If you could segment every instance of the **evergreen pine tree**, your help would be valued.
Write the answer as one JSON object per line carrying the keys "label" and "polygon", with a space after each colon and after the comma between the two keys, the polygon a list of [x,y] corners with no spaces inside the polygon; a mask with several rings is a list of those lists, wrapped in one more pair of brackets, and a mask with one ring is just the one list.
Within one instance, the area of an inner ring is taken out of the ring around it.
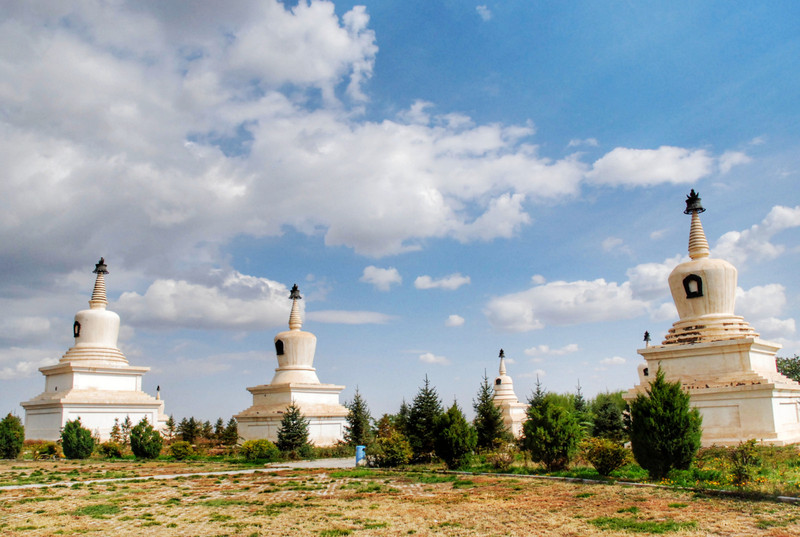
{"label": "evergreen pine tree", "polygon": [[476,414],[473,423],[477,433],[477,448],[487,450],[494,448],[497,444],[506,439],[510,439],[510,434],[504,422],[501,411],[494,402],[494,392],[488,381],[488,378],[485,373],[477,395],[477,399],[473,401],[473,407]]}
{"label": "evergreen pine tree", "polygon": [[217,444],[221,444],[223,441],[225,426],[223,419],[219,417],[214,426],[213,437],[214,440]]}
{"label": "evergreen pine tree", "polygon": [[579,381],[576,387],[576,392],[572,398],[573,410],[582,430],[586,434],[591,433],[593,428],[593,416],[587,403],[583,396],[581,387]]}
{"label": "evergreen pine tree", "polygon": [[201,422],[200,427],[200,437],[206,440],[213,441],[214,439],[214,429],[210,421]]}
{"label": "evergreen pine tree", "polygon": [[120,445],[124,444],[123,443],[122,432],[118,417],[114,419],[114,423],[110,432],[110,440]]}
{"label": "evergreen pine tree", "polygon": [[163,439],[161,435],[148,421],[146,417],[131,429],[130,439],[132,453],[139,459],[153,459],[159,456],[163,443]]}
{"label": "evergreen pine tree", "polygon": [[617,399],[618,394],[601,394],[597,395],[592,405],[593,413],[593,427],[592,434],[594,437],[605,438],[619,442],[623,441],[626,435],[624,427],[623,416],[623,409]]}
{"label": "evergreen pine tree", "polygon": [[164,436],[167,441],[170,442],[175,438],[176,430],[176,424],[172,414],[171,414],[165,424]]}
{"label": "evergreen pine tree", "polygon": [[128,446],[130,445],[130,433],[133,426],[130,416],[126,415],[126,417],[121,427],[122,441],[123,445]]}
{"label": "evergreen pine tree", "polygon": [[281,451],[286,452],[298,451],[308,445],[308,421],[301,413],[300,409],[292,402],[285,412],[278,430],[278,437],[277,446]]}
{"label": "evergreen pine tree", "polygon": [[690,407],[690,395],[681,389],[680,382],[666,382],[664,372],[659,368],[655,379],[644,394],[640,394],[630,403],[629,430],[632,450],[637,463],[650,474],[651,479],[661,479],[672,469],[688,469],[700,446],[702,418],[698,410]]}
{"label": "evergreen pine tree", "polygon": [[436,418],[443,413],[441,402],[435,388],[431,387],[429,380],[426,374],[424,383],[415,397],[409,412],[407,427],[408,432],[407,437],[414,453],[414,460],[419,461],[430,461],[435,453],[436,430],[435,425]]}
{"label": "evergreen pine tree", "polygon": [[70,459],[85,459],[90,456],[94,448],[95,441],[90,431],[82,426],[79,417],[77,419],[66,422],[61,433],[62,448],[65,456]]}
{"label": "evergreen pine tree", "polygon": [[470,454],[475,448],[477,441],[477,434],[474,428],[469,424],[455,401],[453,405],[444,413],[436,417],[435,422],[436,437],[435,442],[435,454],[443,460],[449,469],[455,469],[462,465]]}
{"label": "evergreen pine tree", "polygon": [[228,422],[225,428],[222,441],[224,445],[228,446],[232,446],[237,444],[239,439],[238,428],[238,424],[235,418],[231,417]]}
{"label": "evergreen pine tree", "polygon": [[410,407],[403,397],[400,408],[397,414],[391,417],[392,422],[395,429],[407,437],[409,433],[409,423]]}
{"label": "evergreen pine tree", "polygon": [[529,401],[529,406],[527,410],[527,419],[523,425],[523,446],[531,455],[532,461],[543,463],[548,471],[560,470],[566,467],[577,452],[579,442],[581,438],[581,428],[573,410],[565,407],[565,403],[558,396],[544,392],[537,378],[536,390]]}
{"label": "evergreen pine tree", "polygon": [[0,421],[0,458],[8,459],[12,459],[17,457],[21,451],[24,443],[24,427],[19,417],[13,415],[9,412],[8,415]]}
{"label": "evergreen pine tree", "polygon": [[193,417],[187,418],[183,418],[178,426],[177,433],[181,440],[194,444],[200,435],[200,423]]}
{"label": "evergreen pine tree", "polygon": [[372,420],[367,403],[361,396],[357,386],[353,401],[346,405],[349,411],[347,418],[348,423],[345,427],[344,437],[344,441],[348,444],[353,446],[358,445],[367,445],[371,441],[373,436],[371,424]]}

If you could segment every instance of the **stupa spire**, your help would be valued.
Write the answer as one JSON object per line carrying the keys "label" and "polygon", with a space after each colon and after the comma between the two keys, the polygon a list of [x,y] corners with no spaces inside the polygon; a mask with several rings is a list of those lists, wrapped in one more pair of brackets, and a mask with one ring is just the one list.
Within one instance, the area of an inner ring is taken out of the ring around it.
{"label": "stupa spire", "polygon": [[499,370],[499,374],[500,376],[504,376],[508,373],[506,371],[505,360],[504,362],[505,357],[503,349],[500,349],[499,355],[500,361]]}
{"label": "stupa spire", "polygon": [[93,291],[92,296],[89,302],[91,309],[105,309],[108,304],[104,279],[104,275],[109,273],[103,257],[101,257],[93,272],[97,275]]}
{"label": "stupa spire", "polygon": [[684,214],[691,214],[692,219],[691,223],[689,243],[689,255],[692,260],[702,258],[709,257],[710,253],[709,246],[698,214],[705,211],[701,204],[701,199],[698,194],[692,189],[686,200],[686,207]]}
{"label": "stupa spire", "polygon": [[293,302],[289,320],[289,326],[290,330],[300,330],[302,326],[302,322],[300,314],[298,300],[302,299],[297,284],[294,284],[289,297]]}

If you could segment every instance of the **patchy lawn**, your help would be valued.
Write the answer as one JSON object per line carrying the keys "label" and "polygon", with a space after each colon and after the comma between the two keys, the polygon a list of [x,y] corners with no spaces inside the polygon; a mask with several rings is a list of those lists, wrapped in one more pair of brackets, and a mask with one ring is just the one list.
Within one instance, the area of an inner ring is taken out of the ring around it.
{"label": "patchy lawn", "polygon": [[[230,465],[204,468],[180,463],[25,463],[0,461],[0,473],[6,481],[9,473],[35,474],[45,483],[56,471],[60,481],[76,476],[75,484],[37,489],[7,490],[0,492],[0,534],[7,536],[95,535],[224,536],[294,535],[298,536],[383,535],[499,536],[504,535],[603,536],[647,534],[750,536],[756,534],[776,537],[800,534],[800,506],[708,496],[663,489],[564,483],[518,477],[458,476],[359,470],[285,470],[226,476],[196,476],[196,472],[231,469]],[[81,483],[79,477],[104,477],[108,471],[134,477],[167,473],[187,474],[179,478],[128,482]]]}

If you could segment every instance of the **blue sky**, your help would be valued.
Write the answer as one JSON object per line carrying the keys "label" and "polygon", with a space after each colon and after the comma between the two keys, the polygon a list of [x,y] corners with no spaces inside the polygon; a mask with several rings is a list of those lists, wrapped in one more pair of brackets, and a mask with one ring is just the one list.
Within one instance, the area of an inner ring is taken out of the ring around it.
{"label": "blue sky", "polygon": [[22,413],[18,403],[38,395],[45,385],[37,367],[53,363],[71,346],[72,315],[88,305],[95,261],[104,255],[111,273],[107,278],[110,307],[123,318],[120,345],[132,364],[151,367],[143,386],[151,395],[160,384],[168,413],[212,419],[229,416],[251,405],[246,387],[269,382],[276,366],[272,338],[287,327],[291,284],[300,285],[306,314],[304,328],[318,335],[316,367],[321,381],[347,385],[342,400],[350,400],[357,385],[376,417],[411,399],[427,374],[446,403],[454,398],[469,412],[483,374],[496,375],[498,350],[504,347],[519,398],[526,399],[538,376],[547,389],[565,393],[580,383],[585,395],[633,387],[645,329],[659,341],[677,316],[665,282],[669,271],[685,258],[690,220],[682,213],[689,188],[698,189],[708,210],[701,218],[714,254],[739,267],[738,312],[787,356],[798,353],[799,172],[800,9],[792,2],[578,2],[273,2],[226,3],[100,2],[11,2],[0,17],[0,143],[4,194],[0,200],[0,411]]}

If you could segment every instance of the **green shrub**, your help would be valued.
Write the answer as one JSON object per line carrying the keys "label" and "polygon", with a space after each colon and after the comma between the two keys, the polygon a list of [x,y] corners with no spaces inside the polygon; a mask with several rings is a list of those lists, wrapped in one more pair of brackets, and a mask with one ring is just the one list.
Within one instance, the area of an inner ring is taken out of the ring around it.
{"label": "green shrub", "polygon": [[160,433],[148,422],[147,418],[143,418],[140,422],[131,429],[130,438],[131,450],[136,458],[145,459],[152,459],[157,458],[160,454],[163,443],[163,438]]}
{"label": "green shrub", "polygon": [[94,448],[95,442],[91,432],[82,426],[79,418],[71,421],[67,421],[63,428],[61,434],[62,448],[65,457],[69,459],[86,459],[91,455]]}
{"label": "green shrub", "polygon": [[54,459],[62,458],[64,456],[61,448],[57,443],[50,441],[46,441],[41,443],[33,445],[32,448],[33,457],[35,460]]}
{"label": "green shrub", "polygon": [[738,445],[730,450],[729,456],[732,466],[731,471],[732,483],[740,489],[753,480],[755,473],[761,462],[757,452],[757,440],[751,439]]}
{"label": "green shrub", "polygon": [[680,382],[666,382],[663,371],[659,368],[655,379],[645,394],[640,394],[631,402],[628,426],[633,454],[638,464],[648,471],[651,479],[661,479],[672,469],[688,469],[700,446],[702,418],[698,410],[690,408],[690,396],[681,389]]}
{"label": "green shrub", "polygon": [[194,454],[194,450],[191,444],[186,441],[181,440],[175,442],[170,445],[169,450],[170,455],[177,460],[183,460],[193,455]]}
{"label": "green shrub", "polygon": [[244,442],[240,449],[240,454],[248,461],[276,461],[280,456],[280,451],[274,443],[266,439],[257,439],[255,440],[249,440]]}
{"label": "green shrub", "polygon": [[535,462],[541,462],[549,472],[565,469],[577,452],[582,432],[578,419],[554,394],[545,394],[538,390],[530,400],[530,405],[527,411],[528,418],[523,425],[523,446],[531,455],[531,459]]}
{"label": "green shrub", "polygon": [[511,467],[515,460],[518,451],[513,443],[508,442],[491,452],[487,456],[487,462],[492,465],[493,468],[502,472],[507,472]]}
{"label": "green shrub", "polygon": [[455,402],[445,413],[435,418],[434,425],[436,430],[435,447],[435,454],[444,461],[448,469],[454,469],[460,467],[475,448],[477,443],[477,434],[475,430],[466,420],[462,412]]}
{"label": "green shrub", "polygon": [[123,446],[116,442],[112,441],[108,441],[101,444],[98,449],[100,453],[103,457],[110,458],[121,458],[123,455]]}
{"label": "green shrub", "polygon": [[402,433],[393,429],[389,429],[384,435],[377,438],[374,443],[367,447],[366,453],[367,465],[374,467],[396,467],[408,464],[412,457],[413,453],[410,443]]}
{"label": "green shrub", "polygon": [[606,438],[589,438],[584,441],[581,446],[583,454],[586,460],[590,462],[600,475],[607,476],[615,470],[622,467],[630,461],[630,455],[629,450],[617,442]]}
{"label": "green shrub", "polygon": [[9,413],[6,417],[0,420],[0,458],[11,459],[16,458],[21,451],[24,443],[24,428],[20,418]]}

